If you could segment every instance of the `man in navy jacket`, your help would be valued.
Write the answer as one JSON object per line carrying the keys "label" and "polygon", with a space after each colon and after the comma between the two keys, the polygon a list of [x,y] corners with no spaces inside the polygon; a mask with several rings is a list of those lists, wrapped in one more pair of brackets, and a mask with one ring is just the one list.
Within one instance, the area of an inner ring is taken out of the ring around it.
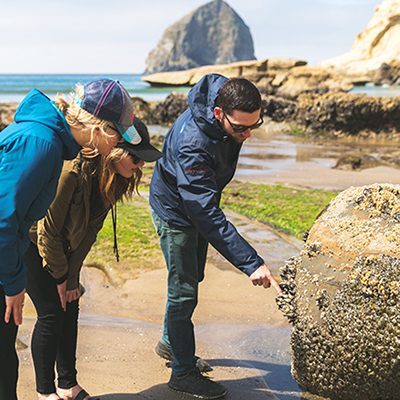
{"label": "man in navy jacket", "polygon": [[209,243],[237,268],[249,276],[253,284],[268,288],[272,284],[279,294],[281,290],[264,261],[226,218],[219,205],[223,188],[230,182],[235,172],[241,147],[245,140],[251,136],[251,130],[262,125],[261,108],[261,97],[258,90],[250,81],[241,78],[231,79],[215,74],[205,75],[189,92],[189,108],[178,117],[166,138],[163,147],[163,157],[157,161],[150,188],[150,202],[153,212],[153,217],[169,272],[168,279],[168,297],[163,335],[156,349],[157,353],[173,359],[171,378],[168,385],[171,389],[207,399],[223,397],[227,389],[203,376],[196,367],[194,333],[191,318],[197,303],[198,284],[204,277],[207,248]]}

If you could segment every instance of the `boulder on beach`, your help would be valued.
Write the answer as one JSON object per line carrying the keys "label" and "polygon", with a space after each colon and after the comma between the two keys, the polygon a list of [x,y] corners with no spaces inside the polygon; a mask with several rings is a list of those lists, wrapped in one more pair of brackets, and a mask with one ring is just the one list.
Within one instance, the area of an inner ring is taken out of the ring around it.
{"label": "boulder on beach", "polygon": [[304,248],[298,257],[291,258],[281,270],[283,295],[277,298],[278,305],[293,326],[291,339],[292,353],[292,374],[303,389],[315,394],[335,400],[397,400],[400,389],[400,185],[375,184],[370,186],[349,188],[337,196],[315,222],[309,233]]}
{"label": "boulder on beach", "polygon": [[235,61],[255,59],[253,40],[249,28],[238,14],[223,0],[213,0],[190,13],[165,30],[164,34],[158,44],[149,54],[146,60],[146,66],[145,75],[163,71],[174,71],[198,67],[203,65],[231,63]]}
{"label": "boulder on beach", "polygon": [[325,67],[332,67],[351,75],[360,75],[372,73],[380,68],[383,63],[389,64],[394,61],[400,61],[400,0],[385,0],[375,8],[375,13],[364,31],[359,34],[355,40],[351,50],[345,54],[325,61],[320,64]]}

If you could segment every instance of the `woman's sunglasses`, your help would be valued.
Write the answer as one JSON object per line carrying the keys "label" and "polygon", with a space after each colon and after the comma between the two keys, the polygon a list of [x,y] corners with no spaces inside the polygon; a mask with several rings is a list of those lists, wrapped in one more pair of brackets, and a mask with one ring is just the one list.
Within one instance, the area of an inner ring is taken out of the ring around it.
{"label": "woman's sunglasses", "polygon": [[139,156],[130,153],[130,155],[132,158],[134,164],[139,164],[142,160],[142,159],[138,157]]}

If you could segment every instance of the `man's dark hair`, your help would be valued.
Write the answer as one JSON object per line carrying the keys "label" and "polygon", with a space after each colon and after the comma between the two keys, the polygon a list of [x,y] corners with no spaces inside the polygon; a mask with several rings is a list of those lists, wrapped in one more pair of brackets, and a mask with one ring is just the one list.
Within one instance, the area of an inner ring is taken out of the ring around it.
{"label": "man's dark hair", "polygon": [[231,114],[235,110],[251,113],[261,108],[261,96],[259,91],[255,85],[248,80],[243,78],[232,78],[223,84],[216,99],[215,106],[219,107],[224,110],[227,114]]}

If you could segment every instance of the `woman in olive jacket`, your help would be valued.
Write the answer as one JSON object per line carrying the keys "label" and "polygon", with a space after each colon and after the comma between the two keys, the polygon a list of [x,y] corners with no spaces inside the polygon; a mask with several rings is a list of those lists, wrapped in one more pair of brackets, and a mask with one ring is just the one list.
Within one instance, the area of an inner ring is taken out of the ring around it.
{"label": "woman in olive jacket", "polygon": [[[61,176],[56,197],[45,217],[30,230],[31,244],[25,258],[28,271],[27,291],[33,301],[38,317],[32,336],[32,353],[36,378],[36,389],[40,399],[63,399],[84,400],[89,398],[88,393],[77,383],[76,358],[78,310],[79,299],[82,294],[82,287],[79,283],[79,275],[84,260],[91,248],[109,210],[124,196],[128,199],[137,189],[144,161],[153,161],[160,157],[161,153],[151,146],[146,126],[135,118],[134,124],[142,139],[141,143],[137,145],[122,143],[107,156],[88,157],[88,153],[82,152],[78,158],[65,164]],[[58,381],[57,390],[55,384],[55,364],[57,368]]]}

